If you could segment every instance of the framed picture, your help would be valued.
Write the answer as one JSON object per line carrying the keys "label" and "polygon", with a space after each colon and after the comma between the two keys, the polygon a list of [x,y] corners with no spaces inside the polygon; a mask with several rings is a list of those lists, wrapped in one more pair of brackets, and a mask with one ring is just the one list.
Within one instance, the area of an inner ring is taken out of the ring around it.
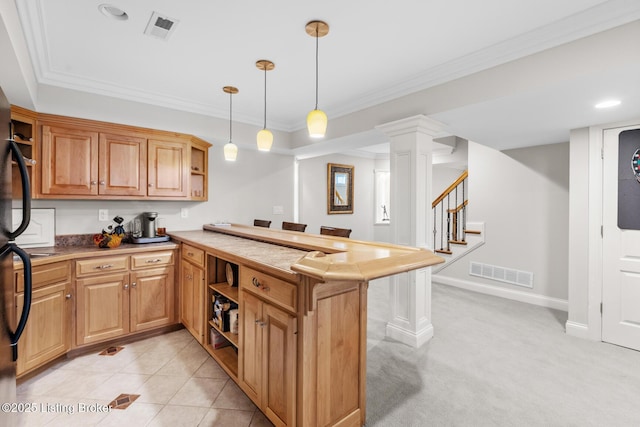
{"label": "framed picture", "polygon": [[333,164],[329,163],[327,170],[327,187],[328,191],[327,198],[327,214],[352,214],[353,210],[354,166],[349,165]]}

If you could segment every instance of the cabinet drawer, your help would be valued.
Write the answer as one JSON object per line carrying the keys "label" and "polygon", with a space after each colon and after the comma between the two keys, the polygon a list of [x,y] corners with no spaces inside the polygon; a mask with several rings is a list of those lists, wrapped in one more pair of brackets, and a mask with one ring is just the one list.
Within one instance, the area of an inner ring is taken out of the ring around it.
{"label": "cabinet drawer", "polygon": [[193,263],[199,266],[204,267],[205,252],[202,250],[191,246],[186,244],[182,244],[182,258],[188,260]]}
{"label": "cabinet drawer", "polygon": [[[59,262],[43,265],[36,266],[32,268],[32,275],[33,289],[35,289],[57,283],[62,283],[71,280],[71,268],[69,260]],[[20,293],[24,291],[24,270],[20,270],[16,272],[16,292]]]}
{"label": "cabinet drawer", "polygon": [[281,306],[286,309],[295,312],[297,305],[297,289],[296,285],[280,280],[269,275],[252,269],[248,267],[240,266],[239,276],[240,284],[243,289]]}
{"label": "cabinet drawer", "polygon": [[129,256],[117,256],[119,257],[97,258],[80,260],[76,261],[76,277],[80,277],[108,272],[128,271],[129,260]]}
{"label": "cabinet drawer", "polygon": [[159,251],[157,252],[151,252],[143,254],[136,255],[132,255],[131,258],[132,269],[135,270],[152,267],[170,265],[174,263],[174,251]]}

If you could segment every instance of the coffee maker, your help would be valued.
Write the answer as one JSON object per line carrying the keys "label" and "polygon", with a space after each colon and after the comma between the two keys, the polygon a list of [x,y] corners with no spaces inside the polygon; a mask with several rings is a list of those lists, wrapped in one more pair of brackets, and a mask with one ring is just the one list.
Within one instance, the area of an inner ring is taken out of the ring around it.
{"label": "coffee maker", "polygon": [[143,212],[141,216],[142,216],[142,237],[147,238],[156,238],[156,219],[159,213],[155,212]]}
{"label": "coffee maker", "polygon": [[132,243],[152,243],[168,241],[170,240],[170,236],[161,231],[159,235],[157,231],[159,219],[157,212],[143,212],[134,219],[132,223]]}

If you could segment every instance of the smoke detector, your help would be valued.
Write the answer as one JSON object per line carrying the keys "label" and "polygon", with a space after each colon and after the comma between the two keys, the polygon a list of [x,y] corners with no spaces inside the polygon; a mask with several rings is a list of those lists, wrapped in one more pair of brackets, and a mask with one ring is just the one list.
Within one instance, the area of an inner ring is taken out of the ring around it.
{"label": "smoke detector", "polygon": [[168,40],[168,39],[175,29],[179,21],[154,11],[151,16],[146,28],[144,34],[164,40]]}

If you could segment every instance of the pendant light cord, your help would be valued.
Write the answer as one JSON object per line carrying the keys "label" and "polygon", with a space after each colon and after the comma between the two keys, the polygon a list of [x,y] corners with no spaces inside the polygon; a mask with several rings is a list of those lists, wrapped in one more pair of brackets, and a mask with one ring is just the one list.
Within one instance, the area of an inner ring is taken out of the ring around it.
{"label": "pendant light cord", "polygon": [[229,93],[230,97],[230,116],[229,133],[229,141],[231,144],[232,138],[232,94],[231,92]]}
{"label": "pendant light cord", "polygon": [[320,24],[316,23],[316,95],[315,110],[319,109],[318,108],[318,49],[319,29],[319,25]]}
{"label": "pendant light cord", "polygon": [[264,72],[264,124],[263,129],[266,129],[266,120],[267,100],[267,66],[265,63]]}

